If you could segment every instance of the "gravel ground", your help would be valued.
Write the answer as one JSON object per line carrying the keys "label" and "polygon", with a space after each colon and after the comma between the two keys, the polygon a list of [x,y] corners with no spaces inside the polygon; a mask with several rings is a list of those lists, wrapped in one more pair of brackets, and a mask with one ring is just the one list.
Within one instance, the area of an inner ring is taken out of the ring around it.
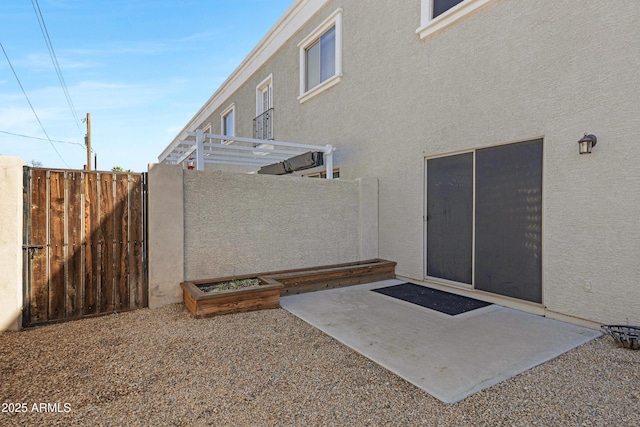
{"label": "gravel ground", "polygon": [[640,425],[640,352],[618,348],[608,336],[588,343],[556,359],[452,405],[444,404],[281,309],[194,320],[181,304],[154,310],[148,309],[42,327],[22,332],[0,333],[0,398],[5,412],[26,406],[26,413],[0,412],[0,426],[96,425],[100,426],[313,425],[378,426],[382,425],[475,426],[601,426]]}

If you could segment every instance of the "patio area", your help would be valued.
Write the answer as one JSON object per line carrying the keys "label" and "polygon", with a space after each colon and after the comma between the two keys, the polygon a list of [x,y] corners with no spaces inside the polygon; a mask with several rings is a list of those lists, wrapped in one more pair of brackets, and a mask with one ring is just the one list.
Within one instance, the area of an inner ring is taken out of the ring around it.
{"label": "patio area", "polygon": [[444,402],[453,403],[556,357],[601,335],[597,331],[499,306],[494,304],[455,315],[451,315],[371,291],[380,288],[386,289],[406,282],[401,280],[393,279],[379,282],[309,294],[286,296],[280,301],[283,308]]}
{"label": "patio area", "polygon": [[[452,404],[446,404],[281,308],[195,320],[181,303],[157,309],[147,309],[41,327],[20,332],[8,332],[0,335],[0,396],[3,402],[25,402],[28,412],[0,414],[0,425],[194,425],[489,425],[637,425],[640,399],[640,353],[617,347],[609,337],[600,337],[544,363]],[[60,411],[33,411],[42,403],[59,404]],[[478,350],[452,334],[471,358]],[[326,298],[333,290],[306,294],[310,297]],[[522,341],[511,342],[517,347]]]}

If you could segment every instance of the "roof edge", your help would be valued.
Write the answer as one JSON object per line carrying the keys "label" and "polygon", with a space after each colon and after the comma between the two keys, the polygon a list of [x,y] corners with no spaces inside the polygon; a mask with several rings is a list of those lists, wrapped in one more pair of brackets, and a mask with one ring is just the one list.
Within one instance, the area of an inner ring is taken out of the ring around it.
{"label": "roof edge", "polygon": [[188,138],[187,132],[193,131],[194,124],[202,120],[211,114],[234,92],[238,89],[307,22],[330,0],[296,0],[224,82],[220,86],[209,99],[198,111],[157,158],[161,162],[171,153],[176,146],[180,145],[180,140]]}

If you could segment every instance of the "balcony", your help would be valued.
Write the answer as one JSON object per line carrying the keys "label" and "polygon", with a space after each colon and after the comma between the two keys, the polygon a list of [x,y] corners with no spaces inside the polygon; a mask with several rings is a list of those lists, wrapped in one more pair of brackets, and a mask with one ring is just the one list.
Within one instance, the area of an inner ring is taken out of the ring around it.
{"label": "balcony", "polygon": [[273,140],[273,108],[270,108],[263,113],[258,116],[253,120],[254,138],[264,140]]}

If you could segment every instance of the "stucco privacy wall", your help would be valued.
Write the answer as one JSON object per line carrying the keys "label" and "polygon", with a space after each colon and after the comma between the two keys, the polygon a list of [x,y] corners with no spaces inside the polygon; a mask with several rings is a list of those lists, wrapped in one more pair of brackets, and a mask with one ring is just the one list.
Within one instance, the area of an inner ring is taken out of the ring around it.
{"label": "stucco privacy wall", "polygon": [[[326,180],[287,176],[254,175],[203,171],[192,171],[184,173],[185,214],[185,279],[198,279],[348,262],[377,256],[377,230],[372,229],[371,224],[377,221],[377,191],[376,179],[365,179],[368,190],[362,193],[365,199],[362,203],[360,188],[362,180]],[[364,230],[360,228],[360,223],[367,224]],[[361,206],[372,211],[361,211]]]}
{"label": "stucco privacy wall", "polygon": [[0,331],[21,329],[22,297],[22,235],[23,213],[23,170],[24,162],[21,158],[6,156],[0,156],[0,214]]}
{"label": "stucco privacy wall", "polygon": [[182,301],[181,281],[347,262],[378,257],[378,187],[376,178],[367,177],[354,180],[328,180],[286,176],[253,175],[210,171],[184,171],[180,166],[156,164],[149,167],[148,205],[149,209],[149,306],[153,308]]}
{"label": "stucco privacy wall", "polygon": [[[426,158],[512,142],[544,138],[543,181],[543,307],[549,316],[566,316],[603,323],[640,323],[640,223],[637,219],[640,208],[640,152],[636,149],[640,112],[640,76],[638,66],[640,9],[637,0],[603,2],[598,0],[525,2],[517,0],[495,0],[445,29],[422,40],[414,31],[420,26],[421,0],[403,2],[343,0],[329,1],[266,61],[237,91],[219,102],[221,107],[202,123],[220,127],[220,111],[235,102],[238,136],[251,136],[251,121],[255,113],[255,87],[269,75],[273,75],[274,136],[277,140],[336,145],[335,163],[344,179],[370,174],[379,178],[379,256],[399,262],[396,273],[417,280],[424,279],[424,163]],[[300,105],[298,99],[299,52],[297,44],[338,7],[343,8],[343,81],[335,87]],[[578,155],[577,140],[586,132],[597,134],[598,144],[591,155]]]}
{"label": "stucco privacy wall", "polygon": [[184,210],[183,171],[181,167],[169,165],[151,164],[149,168],[148,179],[148,234],[149,302],[149,308],[156,308],[164,305],[181,301],[181,291],[179,284],[183,281],[184,263]]}

